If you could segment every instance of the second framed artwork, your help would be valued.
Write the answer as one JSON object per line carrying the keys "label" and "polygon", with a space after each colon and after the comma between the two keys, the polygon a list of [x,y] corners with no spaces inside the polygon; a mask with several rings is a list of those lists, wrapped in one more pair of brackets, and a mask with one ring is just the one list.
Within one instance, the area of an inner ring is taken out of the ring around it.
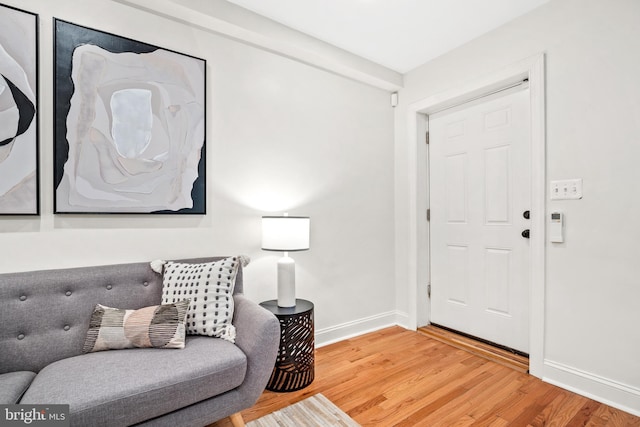
{"label": "second framed artwork", "polygon": [[161,213],[206,214],[206,199],[205,136],[206,132],[206,64],[205,60],[100,31],[55,19],[55,142],[54,157],[55,213]]}

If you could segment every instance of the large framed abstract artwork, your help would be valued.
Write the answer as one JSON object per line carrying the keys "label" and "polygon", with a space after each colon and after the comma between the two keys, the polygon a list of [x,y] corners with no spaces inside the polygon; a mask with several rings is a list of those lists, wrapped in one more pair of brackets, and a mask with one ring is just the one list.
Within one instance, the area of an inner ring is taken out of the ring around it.
{"label": "large framed abstract artwork", "polygon": [[55,44],[55,137],[54,158],[55,213],[147,213],[206,214],[205,121],[206,64],[205,60],[63,21],[54,18]]}
{"label": "large framed abstract artwork", "polygon": [[6,6],[0,4],[0,215],[39,215],[38,124],[38,15]]}

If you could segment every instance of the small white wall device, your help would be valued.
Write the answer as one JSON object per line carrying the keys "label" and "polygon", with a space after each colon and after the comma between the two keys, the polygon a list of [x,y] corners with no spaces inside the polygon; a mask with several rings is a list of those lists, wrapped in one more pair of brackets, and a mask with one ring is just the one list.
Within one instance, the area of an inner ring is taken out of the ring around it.
{"label": "small white wall device", "polygon": [[559,212],[551,212],[550,233],[550,241],[554,243],[563,243],[564,241],[563,235],[564,223],[564,217],[563,213]]}
{"label": "small white wall device", "polygon": [[391,92],[390,102],[391,100],[391,105],[392,107],[396,107],[398,104],[398,93],[396,92],[392,93]]}

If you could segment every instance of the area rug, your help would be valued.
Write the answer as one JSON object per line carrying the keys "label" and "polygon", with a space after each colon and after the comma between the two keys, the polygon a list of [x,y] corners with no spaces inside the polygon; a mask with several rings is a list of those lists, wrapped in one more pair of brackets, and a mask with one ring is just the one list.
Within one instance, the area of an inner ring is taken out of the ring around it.
{"label": "area rug", "polygon": [[247,427],[305,427],[328,426],[361,427],[351,418],[322,394],[317,394],[306,399],[253,421],[247,423]]}

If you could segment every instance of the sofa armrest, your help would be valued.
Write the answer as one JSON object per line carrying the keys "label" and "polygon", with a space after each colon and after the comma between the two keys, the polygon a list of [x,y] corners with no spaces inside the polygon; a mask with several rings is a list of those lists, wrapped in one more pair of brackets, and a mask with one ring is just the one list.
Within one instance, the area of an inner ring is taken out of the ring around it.
{"label": "sofa armrest", "polygon": [[236,344],[245,354],[247,358],[247,371],[244,382],[239,389],[246,398],[252,402],[249,406],[253,405],[263,392],[273,370],[278,350],[280,337],[280,325],[278,319],[270,312],[241,294],[234,295],[235,306],[233,323],[236,328]]}

